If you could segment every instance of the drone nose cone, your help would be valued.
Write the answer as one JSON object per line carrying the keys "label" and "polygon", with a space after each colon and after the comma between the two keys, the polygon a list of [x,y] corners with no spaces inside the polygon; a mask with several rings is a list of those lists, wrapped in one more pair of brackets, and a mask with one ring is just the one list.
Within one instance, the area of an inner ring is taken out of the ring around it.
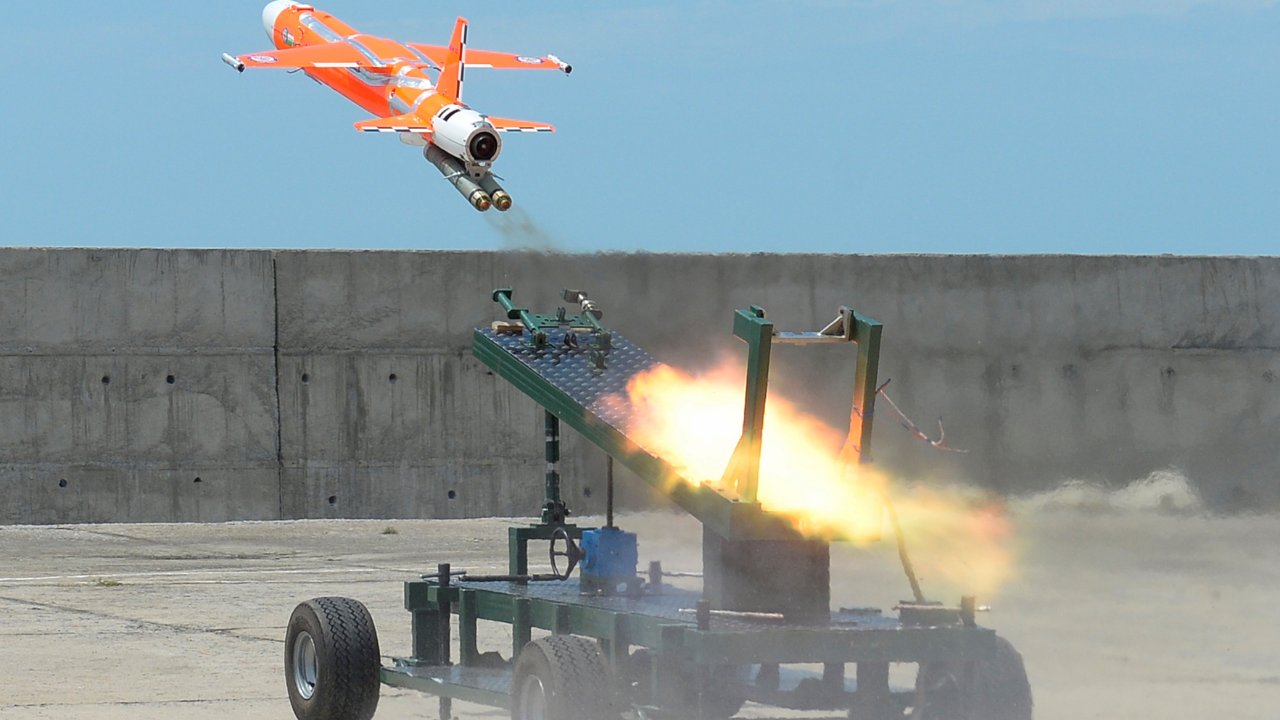
{"label": "drone nose cone", "polygon": [[265,6],[263,13],[263,20],[264,28],[268,36],[274,43],[275,35],[275,24],[280,14],[289,8],[297,4],[289,0],[274,0]]}

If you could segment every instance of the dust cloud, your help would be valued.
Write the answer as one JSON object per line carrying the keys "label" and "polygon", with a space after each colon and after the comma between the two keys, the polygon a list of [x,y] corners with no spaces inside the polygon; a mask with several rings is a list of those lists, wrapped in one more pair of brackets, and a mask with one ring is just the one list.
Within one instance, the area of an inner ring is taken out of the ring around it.
{"label": "dust cloud", "polygon": [[[1118,487],[1081,479],[1063,479],[1052,491],[1008,497],[1006,505],[1020,541],[1018,574],[997,593],[978,597],[979,604],[993,606],[978,622],[1007,638],[1024,655],[1035,698],[1037,720],[1160,718],[1190,720],[1212,717],[1270,718],[1280,701],[1280,625],[1275,622],[1275,603],[1280,600],[1280,568],[1273,559],[1280,544],[1280,515],[1259,513],[1229,514],[1215,512],[1184,473],[1167,468]],[[911,594],[889,534],[883,542],[868,546],[835,543],[831,555],[832,605],[888,608]],[[672,571],[700,571],[701,525],[679,511],[623,512],[617,524],[639,533],[641,566],[655,558]],[[960,593],[928,565],[929,550],[908,538],[928,598],[955,605]],[[672,583],[697,589],[697,579],[674,579]]]}
{"label": "dust cloud", "polygon": [[1085,480],[1069,480],[1052,490],[1016,498],[1009,503],[1016,512],[1027,513],[1069,509],[1102,512],[1128,512],[1151,511],[1188,514],[1205,510],[1201,497],[1189,480],[1180,471],[1168,469],[1154,472],[1146,477],[1119,488],[1110,488]]}

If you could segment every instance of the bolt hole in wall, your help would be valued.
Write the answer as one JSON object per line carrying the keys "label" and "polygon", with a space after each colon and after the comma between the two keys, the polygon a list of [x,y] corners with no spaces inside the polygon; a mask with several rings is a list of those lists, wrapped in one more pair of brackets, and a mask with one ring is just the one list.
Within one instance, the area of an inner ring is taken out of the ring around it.
{"label": "bolt hole in wall", "polygon": [[331,505],[336,505],[337,499],[336,495],[332,495],[327,498],[328,503]]}
{"label": "bolt hole in wall", "polygon": [[398,377],[396,373],[391,373],[388,378],[388,379],[390,383],[394,384],[398,381]]}
{"label": "bolt hole in wall", "polygon": [[176,379],[174,375],[171,374],[166,376],[166,383],[171,385],[175,383]]}
{"label": "bolt hole in wall", "polygon": [[199,484],[197,483],[202,483],[202,478],[198,477],[195,477],[193,482]]}
{"label": "bolt hole in wall", "polygon": [[101,380],[102,384],[106,385],[110,384],[110,377],[106,375],[104,375]]}
{"label": "bolt hole in wall", "polygon": [[61,488],[66,488],[68,485],[68,481],[65,479],[60,479],[57,485]]}
{"label": "bolt hole in wall", "polygon": [[447,491],[447,496],[449,500],[452,500],[456,498],[456,491],[452,490]]}
{"label": "bolt hole in wall", "polygon": [[301,382],[305,384],[309,383],[310,377],[308,373],[303,373],[301,376]]}

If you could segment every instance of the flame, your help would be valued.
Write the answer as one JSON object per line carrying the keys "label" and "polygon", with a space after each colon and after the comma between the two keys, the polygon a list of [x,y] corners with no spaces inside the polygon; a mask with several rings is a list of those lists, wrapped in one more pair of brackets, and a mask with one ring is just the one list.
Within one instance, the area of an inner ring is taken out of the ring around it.
{"label": "flame", "polygon": [[[787,516],[805,536],[844,539],[864,543],[879,539],[884,518],[883,498],[892,498],[918,573],[927,581],[941,582],[950,590],[989,597],[1013,574],[1012,526],[1001,505],[961,495],[958,491],[898,487],[873,467],[846,463],[840,458],[845,435],[799,409],[794,403],[771,392],[767,398],[757,498],[766,510]],[[645,449],[667,461],[690,482],[718,485],[742,433],[744,372],[730,360],[696,377],[664,365],[631,379],[627,391],[630,408],[628,435]]]}

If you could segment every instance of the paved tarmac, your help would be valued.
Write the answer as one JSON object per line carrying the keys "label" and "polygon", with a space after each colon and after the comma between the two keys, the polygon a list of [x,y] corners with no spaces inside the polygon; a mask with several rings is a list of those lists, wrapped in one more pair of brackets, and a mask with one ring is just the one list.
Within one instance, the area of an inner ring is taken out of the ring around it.
{"label": "paved tarmac", "polygon": [[[158,720],[225,718],[288,720],[292,715],[282,679],[283,625],[296,602],[320,595],[347,595],[364,601],[375,616],[384,656],[408,654],[409,616],[402,608],[402,582],[442,561],[477,570],[503,570],[507,519],[443,521],[317,521],[183,525],[0,526],[0,720],[48,718]],[[1280,704],[1280,568],[1280,518],[1263,516],[1210,517],[1158,509],[1025,503],[1015,514],[1024,549],[1018,577],[997,597],[995,612],[981,617],[1024,653],[1040,720],[1096,718],[1234,719],[1275,717]],[[868,549],[838,548],[833,554],[833,603],[888,606],[908,594],[890,542]],[[641,533],[641,562],[657,558],[671,570],[697,570],[699,526],[690,519],[664,512],[622,517],[621,524]],[[435,717],[436,700],[384,687],[378,720]],[[503,713],[457,702],[455,712],[461,718],[501,718]],[[511,635],[498,626],[486,628],[481,641],[509,649]],[[763,708],[747,706],[742,717],[775,717]]]}

